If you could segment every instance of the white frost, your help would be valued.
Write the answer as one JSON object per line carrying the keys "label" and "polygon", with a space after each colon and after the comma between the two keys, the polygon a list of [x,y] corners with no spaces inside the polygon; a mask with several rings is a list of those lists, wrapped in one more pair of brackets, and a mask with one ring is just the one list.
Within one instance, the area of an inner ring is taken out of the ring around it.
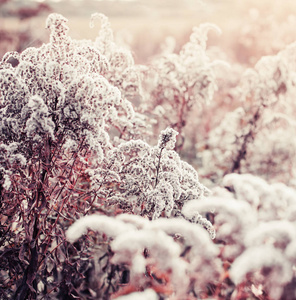
{"label": "white frost", "polygon": [[119,220],[102,215],[90,215],[77,220],[74,224],[70,226],[66,233],[67,240],[72,243],[78,239],[84,234],[86,234],[88,229],[105,233],[109,237],[113,238],[125,232],[133,231],[136,228],[130,224],[127,224]]}
{"label": "white frost", "polygon": [[118,297],[113,300],[140,300],[138,299],[145,300],[157,300],[159,299],[155,291],[151,289],[148,289],[142,292],[135,292],[128,295]]}

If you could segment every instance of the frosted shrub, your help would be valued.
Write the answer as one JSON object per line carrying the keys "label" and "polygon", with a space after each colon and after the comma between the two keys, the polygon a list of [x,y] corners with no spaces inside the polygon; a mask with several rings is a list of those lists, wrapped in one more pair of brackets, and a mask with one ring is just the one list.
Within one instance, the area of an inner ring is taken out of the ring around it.
{"label": "frosted shrub", "polygon": [[[127,99],[122,97],[120,90],[112,85],[102,74],[108,74],[108,59],[93,46],[76,43],[68,35],[67,19],[57,14],[53,14],[48,17],[46,26],[51,30],[50,42],[38,48],[29,48],[20,54],[15,52],[5,54],[0,64],[0,150],[1,210],[3,216],[1,220],[1,231],[4,235],[1,241],[1,281],[7,283],[1,289],[1,297],[13,296],[17,299],[25,299],[52,293],[61,298],[68,296],[81,284],[82,265],[78,263],[72,272],[73,278],[70,285],[66,284],[68,273],[71,267],[68,263],[68,256],[76,252],[89,257],[82,245],[79,251],[75,248],[69,249],[64,242],[63,227],[77,215],[85,215],[96,198],[87,188],[90,179],[85,171],[91,166],[99,164],[115,142],[110,139],[108,132],[117,131],[122,140],[124,130],[130,127],[129,136],[133,136],[133,128],[137,133],[132,105]],[[54,280],[46,283],[46,278],[54,269]],[[9,62],[12,58],[18,62],[14,68]]]}
{"label": "frosted shrub", "polygon": [[179,132],[179,141],[176,148],[181,149],[184,143],[183,128],[186,124],[189,112],[195,104],[200,104],[209,103],[213,98],[214,93],[217,87],[216,85],[215,66],[217,62],[211,60],[207,54],[206,49],[207,34],[209,30],[214,30],[219,33],[220,29],[214,25],[206,23],[194,28],[190,37],[190,41],[184,45],[179,53],[165,53],[159,57],[157,57],[152,61],[151,66],[144,74],[144,86],[150,100],[147,105],[150,105],[149,112],[155,108],[154,113],[160,128],[164,126],[169,126],[175,129]]}
{"label": "frosted shrub", "polygon": [[175,144],[177,132],[172,129],[167,129],[162,131],[157,146],[153,147],[141,140],[133,140],[119,144],[119,146],[111,150],[107,154],[103,162],[100,167],[89,170],[91,182],[91,188],[99,199],[104,199],[105,206],[116,205],[125,212],[134,213],[154,219],[163,216],[170,217],[181,216],[181,210],[185,202],[194,199],[201,199],[206,195],[207,190],[198,180],[198,174],[190,165],[180,159],[177,153],[173,149]]}
{"label": "frosted shrub", "polygon": [[[219,198],[210,199],[206,202],[190,202],[182,209],[190,212],[193,208],[198,209],[200,213],[208,206],[215,207],[212,211],[214,215],[213,223],[217,232],[217,242],[222,244],[223,258],[233,261],[230,270],[230,277],[236,285],[233,295],[234,299],[240,299],[248,295],[246,287],[253,285],[253,292],[262,295],[266,292],[274,299],[285,299],[284,292],[295,279],[295,273],[293,269],[295,265],[295,257],[292,253],[295,249],[295,223],[293,217],[295,209],[296,191],[280,183],[268,184],[265,180],[249,174],[228,174],[223,179],[223,184],[229,191],[218,189],[213,190],[214,195]],[[225,209],[231,213],[233,217],[227,217]],[[235,238],[235,244],[231,240]]]}
{"label": "frosted shrub", "polygon": [[[3,237],[0,242],[1,268],[1,297],[18,299],[57,298],[108,299],[113,295],[127,294],[128,290],[120,289],[121,285],[128,284],[134,292],[151,287],[159,294],[169,294],[183,295],[198,288],[205,288],[209,278],[202,280],[186,274],[190,263],[182,255],[183,242],[179,243],[172,237],[177,229],[175,224],[174,232],[150,228],[150,221],[161,217],[182,219],[180,225],[184,227],[184,236],[189,235],[193,228],[200,232],[199,246],[192,245],[192,253],[204,254],[197,247],[209,248],[210,254],[203,258],[209,260],[218,256],[206,228],[213,239],[215,233],[211,223],[197,213],[195,220],[185,221],[181,211],[184,203],[192,199],[202,199],[208,190],[199,182],[197,172],[180,158],[174,150],[177,132],[169,128],[161,132],[158,145],[153,147],[145,142],[143,118],[135,112],[127,97],[133,98],[140,94],[139,81],[134,82],[134,89],[129,74],[138,77],[128,52],[116,48],[106,17],[102,16],[103,24],[99,37],[94,43],[74,41],[68,35],[67,21],[62,15],[52,14],[48,17],[46,25],[50,30],[50,42],[38,48],[29,48],[20,54],[16,52],[7,53],[0,63],[0,150],[1,233]],[[115,221],[114,216],[123,212],[137,215],[148,224],[138,229],[129,222]],[[197,259],[190,272],[195,275],[202,267]],[[80,219],[68,231],[70,243],[65,240],[65,231],[76,219]],[[88,214],[101,212],[98,220],[91,216],[84,218]],[[102,232],[101,236],[88,232],[87,228]],[[15,67],[10,62],[12,58],[17,62]],[[85,233],[84,237],[76,240]]]}
{"label": "frosted shrub", "polygon": [[[242,106],[233,111],[228,113],[220,124],[209,133],[209,137],[206,143],[207,150],[199,155],[204,161],[204,176],[211,176],[214,172],[219,177],[231,172],[253,172],[265,176],[274,177],[274,181],[279,181],[289,180],[285,174],[293,174],[293,169],[289,163],[294,164],[294,146],[293,142],[289,137],[294,134],[295,129],[292,121],[291,114],[294,110],[294,106],[291,102],[293,98],[292,96],[295,90],[295,78],[294,53],[295,45],[291,44],[276,55],[261,58],[253,69],[247,69],[244,74],[239,87]],[[287,163],[284,170],[279,170],[276,163],[284,158]],[[286,135],[282,135],[282,127],[286,131]],[[281,147],[284,143],[292,147]],[[257,147],[264,140],[263,146]],[[214,168],[218,168],[217,173]]]}

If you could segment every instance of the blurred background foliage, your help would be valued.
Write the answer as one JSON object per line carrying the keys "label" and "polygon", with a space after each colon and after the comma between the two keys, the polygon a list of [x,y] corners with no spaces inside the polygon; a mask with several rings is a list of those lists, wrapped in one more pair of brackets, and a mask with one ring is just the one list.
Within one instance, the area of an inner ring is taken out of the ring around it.
{"label": "blurred background foliage", "polygon": [[295,23],[296,5],[295,1],[286,0],[284,6],[282,1],[226,0],[137,0],[53,0],[49,1],[43,0],[0,0],[0,58],[5,52],[14,50],[21,51],[30,46],[36,46],[48,41],[48,33],[45,29],[45,19],[50,12],[60,13],[69,19],[70,34],[72,38],[81,39],[92,39],[96,37],[99,29],[99,24],[94,29],[90,29],[89,24],[90,15],[95,12],[103,13],[108,16],[118,40],[129,45],[133,52],[136,63],[146,63],[154,56],[160,53],[166,37],[170,36],[176,40],[175,47],[176,52],[188,40],[193,26],[197,26],[204,22],[213,22],[222,29],[223,35],[219,36],[210,33],[208,46],[216,45],[228,54],[234,62],[253,65],[261,56],[274,54],[287,44],[296,39],[296,32],[292,30]]}

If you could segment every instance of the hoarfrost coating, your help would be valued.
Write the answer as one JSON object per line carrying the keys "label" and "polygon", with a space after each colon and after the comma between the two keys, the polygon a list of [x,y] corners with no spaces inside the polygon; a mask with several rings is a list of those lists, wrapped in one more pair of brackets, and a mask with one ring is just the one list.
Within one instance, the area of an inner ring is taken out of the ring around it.
{"label": "hoarfrost coating", "polygon": [[[117,43],[107,17],[101,14],[93,14],[92,23],[98,18],[102,24],[96,40],[74,40],[68,34],[67,19],[57,13],[48,17],[47,24],[51,40],[38,48],[26,48],[22,53],[8,52],[0,61],[0,255],[0,299],[51,298],[57,299],[76,298],[108,299],[119,297],[126,299],[137,297],[181,299],[210,297],[244,299],[258,297],[280,299],[295,299],[295,224],[296,216],[295,165],[296,161],[295,122],[295,43],[283,49],[277,54],[262,58],[256,63],[236,63],[218,48],[207,45],[207,32],[217,27],[210,24],[203,24],[193,29],[190,39],[176,54],[172,42],[146,66],[137,65],[129,48]],[[224,60],[230,61],[232,66],[226,70]],[[240,32],[238,44],[247,36]],[[211,192],[204,186],[204,182],[212,187]],[[267,22],[255,14],[262,23]]]}

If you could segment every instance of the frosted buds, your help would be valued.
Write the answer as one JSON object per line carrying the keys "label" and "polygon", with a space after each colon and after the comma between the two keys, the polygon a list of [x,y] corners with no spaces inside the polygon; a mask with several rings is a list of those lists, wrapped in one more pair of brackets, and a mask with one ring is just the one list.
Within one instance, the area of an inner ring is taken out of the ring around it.
{"label": "frosted buds", "polygon": [[162,149],[165,148],[168,150],[173,150],[175,146],[176,142],[176,137],[178,134],[178,132],[171,128],[166,128],[165,130],[161,131],[158,142],[158,147]]}

